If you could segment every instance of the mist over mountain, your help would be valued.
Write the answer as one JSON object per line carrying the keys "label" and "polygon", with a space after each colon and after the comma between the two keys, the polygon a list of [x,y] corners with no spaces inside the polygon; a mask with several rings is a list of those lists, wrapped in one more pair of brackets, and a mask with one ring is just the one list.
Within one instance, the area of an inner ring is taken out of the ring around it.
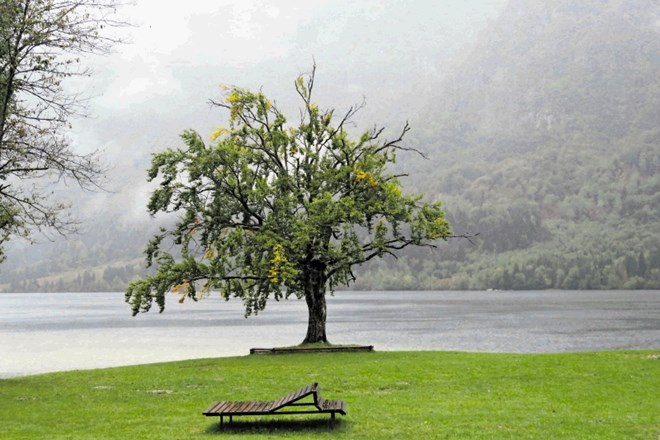
{"label": "mist over mountain", "polygon": [[406,164],[417,185],[445,202],[449,217],[457,232],[480,232],[474,244],[452,243],[436,257],[418,254],[403,272],[421,274],[413,279],[395,271],[400,262],[377,271],[369,286],[390,282],[405,287],[423,278],[428,288],[657,288],[660,284],[660,74],[660,9],[655,1],[510,1],[498,20],[484,34],[475,49],[437,87],[442,91],[423,108],[427,117],[421,142],[433,160]]}
{"label": "mist over mountain", "polygon": [[[408,118],[413,128],[407,140],[430,158],[402,155],[397,166],[409,175],[403,186],[443,201],[456,233],[480,233],[475,239],[441,243],[437,251],[412,250],[399,259],[381,260],[362,269],[356,287],[382,289],[660,288],[660,5],[655,1],[577,0],[461,2],[442,8],[432,2],[389,1],[321,3],[318,10],[301,12],[285,43],[253,59],[217,42],[219,56],[208,56],[203,64],[186,55],[205,43],[197,33],[168,57],[147,57],[154,66],[169,65],[166,74],[155,68],[132,76],[110,67],[98,76],[103,96],[92,108],[95,118],[76,131],[76,142],[103,146],[111,168],[108,193],[76,195],[74,209],[83,221],[82,235],[31,246],[15,242],[0,270],[0,288],[4,291],[123,290],[129,280],[143,271],[142,250],[162,219],[149,220],[145,206],[150,187],[145,178],[151,152],[178,144],[178,133],[191,126],[204,135],[223,122],[223,115],[205,103],[218,95],[220,82],[260,88],[295,118],[293,78],[311,67],[312,56],[318,64],[317,99],[320,105],[345,109],[366,97],[367,104],[355,124],[364,129],[378,122],[396,132]],[[205,28],[230,11],[220,9],[190,17],[191,29]],[[163,82],[159,93],[142,98],[138,84]],[[270,25],[268,10],[258,11]]]}
{"label": "mist over mountain", "polygon": [[440,116],[453,121],[450,125],[464,130],[466,134],[475,133],[499,139],[492,149],[502,154],[531,149],[549,138],[568,138],[578,133],[595,141],[605,143],[658,128],[657,110],[660,103],[657,72],[660,65],[660,16],[660,5],[653,0],[629,1],[511,1],[498,21],[448,82]]}

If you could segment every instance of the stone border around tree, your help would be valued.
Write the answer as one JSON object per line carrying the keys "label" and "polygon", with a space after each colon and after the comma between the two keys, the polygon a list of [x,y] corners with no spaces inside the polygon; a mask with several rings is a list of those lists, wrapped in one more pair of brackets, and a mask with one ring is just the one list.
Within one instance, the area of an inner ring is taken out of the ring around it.
{"label": "stone border around tree", "polygon": [[326,353],[333,352],[331,353],[342,352],[370,352],[374,351],[373,345],[365,346],[341,346],[316,347],[297,347],[253,348],[250,349],[250,355],[265,355],[284,354],[307,353]]}

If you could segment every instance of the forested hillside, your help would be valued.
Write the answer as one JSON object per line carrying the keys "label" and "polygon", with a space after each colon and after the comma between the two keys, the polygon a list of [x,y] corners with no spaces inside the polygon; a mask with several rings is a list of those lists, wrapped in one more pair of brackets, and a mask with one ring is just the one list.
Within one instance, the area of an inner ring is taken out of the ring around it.
{"label": "forested hillside", "polygon": [[420,282],[425,288],[476,289],[535,289],[660,288],[660,5],[653,0],[627,1],[573,0],[526,2],[511,1],[503,14],[454,74],[439,86],[442,92],[425,106],[426,122],[420,141],[433,160],[407,164],[412,181],[443,201],[457,232],[480,232],[474,243],[453,242],[433,254],[424,253],[380,266],[361,280],[364,287],[418,288]]}
{"label": "forested hillside", "polygon": [[[480,233],[473,240],[456,239],[439,245],[437,250],[420,249],[361,268],[356,289],[613,289],[660,288],[660,4],[655,0],[510,0],[501,14],[461,51],[452,52],[453,64],[437,59],[451,55],[438,49],[442,44],[428,39],[418,52],[406,55],[408,83],[392,73],[377,77],[384,66],[368,71],[374,83],[386,84],[388,98],[395,101],[392,107],[368,112],[386,123],[408,117],[413,125],[407,141],[428,155],[428,161],[413,154],[399,157],[398,167],[408,175],[403,186],[443,201],[455,233]],[[140,253],[157,223],[119,221],[99,217],[90,235],[43,247],[44,251],[17,252],[0,267],[0,291],[67,290],[124,290],[128,281],[144,270]],[[409,40],[388,46],[391,50],[406,51]],[[364,77],[362,71],[344,78]]]}

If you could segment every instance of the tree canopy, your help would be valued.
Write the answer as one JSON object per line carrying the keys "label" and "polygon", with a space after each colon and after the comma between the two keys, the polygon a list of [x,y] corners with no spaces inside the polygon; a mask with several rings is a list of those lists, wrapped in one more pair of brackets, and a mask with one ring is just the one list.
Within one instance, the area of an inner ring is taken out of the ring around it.
{"label": "tree canopy", "polygon": [[2,256],[2,244],[13,236],[28,236],[32,229],[47,229],[65,233],[75,229],[75,222],[65,214],[67,205],[53,200],[47,185],[54,180],[72,180],[84,188],[96,187],[103,172],[97,153],[81,154],[72,149],[66,134],[72,116],[81,114],[84,109],[83,98],[76,92],[67,91],[62,82],[68,77],[89,75],[89,71],[81,65],[81,55],[106,52],[117,40],[105,34],[102,28],[123,24],[112,19],[117,3],[113,0],[3,0],[0,4],[0,260]]}
{"label": "tree canopy", "polygon": [[155,275],[130,283],[125,296],[135,314],[148,311],[155,300],[162,312],[169,291],[194,299],[218,289],[224,298],[242,297],[247,316],[263,310],[269,298],[279,299],[294,296],[306,299],[310,314],[306,342],[327,342],[325,331],[325,294],[340,285],[348,285],[355,280],[352,268],[374,258],[393,254],[409,245],[432,246],[435,240],[449,237],[451,232],[439,202],[424,202],[421,195],[404,195],[399,176],[388,172],[387,165],[395,162],[398,151],[413,150],[402,143],[408,124],[391,140],[383,139],[383,129],[373,129],[353,138],[346,127],[361,106],[353,106],[339,118],[333,109],[321,110],[312,98],[315,75],[314,71],[295,80],[295,89],[302,102],[299,122],[294,126],[264,94],[230,86],[223,100],[214,104],[229,111],[229,126],[217,128],[208,144],[196,131],[188,130],[181,135],[185,146],[154,154],[148,180],[160,179],[160,185],[152,194],[148,207],[150,214],[180,212],[176,227],[165,229],[150,242],[146,251],[148,264],[158,265]]}

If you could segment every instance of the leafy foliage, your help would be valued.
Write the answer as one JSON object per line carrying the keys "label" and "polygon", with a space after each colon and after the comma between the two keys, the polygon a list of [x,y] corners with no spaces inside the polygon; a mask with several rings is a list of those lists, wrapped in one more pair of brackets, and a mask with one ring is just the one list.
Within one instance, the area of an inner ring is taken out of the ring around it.
{"label": "leafy foliage", "polygon": [[[439,202],[423,203],[420,196],[403,195],[398,175],[388,172],[387,165],[395,162],[397,151],[410,150],[401,144],[407,124],[396,139],[381,140],[383,129],[372,129],[353,140],[345,127],[360,107],[352,107],[340,118],[335,118],[335,110],[322,110],[311,100],[315,71],[295,81],[296,91],[302,102],[301,118],[297,126],[289,125],[286,118],[264,94],[235,87],[228,88],[224,101],[215,104],[229,111],[229,127],[217,129],[208,145],[196,132],[189,130],[181,135],[186,148],[166,150],[153,156],[149,179],[160,179],[160,186],[153,193],[148,206],[151,214],[181,212],[178,223],[170,230],[164,230],[151,241],[146,251],[148,263],[157,265],[157,274],[130,284],[125,296],[135,314],[149,310],[154,300],[163,311],[167,292],[174,292],[195,299],[212,290],[220,290],[223,297],[237,296],[243,299],[247,315],[261,311],[270,297],[278,300],[292,295],[306,298],[311,309],[329,290],[354,282],[353,267],[375,258],[393,254],[409,245],[432,246],[432,241],[450,236],[450,229]],[[167,251],[172,243],[176,246],[177,254]]]}

